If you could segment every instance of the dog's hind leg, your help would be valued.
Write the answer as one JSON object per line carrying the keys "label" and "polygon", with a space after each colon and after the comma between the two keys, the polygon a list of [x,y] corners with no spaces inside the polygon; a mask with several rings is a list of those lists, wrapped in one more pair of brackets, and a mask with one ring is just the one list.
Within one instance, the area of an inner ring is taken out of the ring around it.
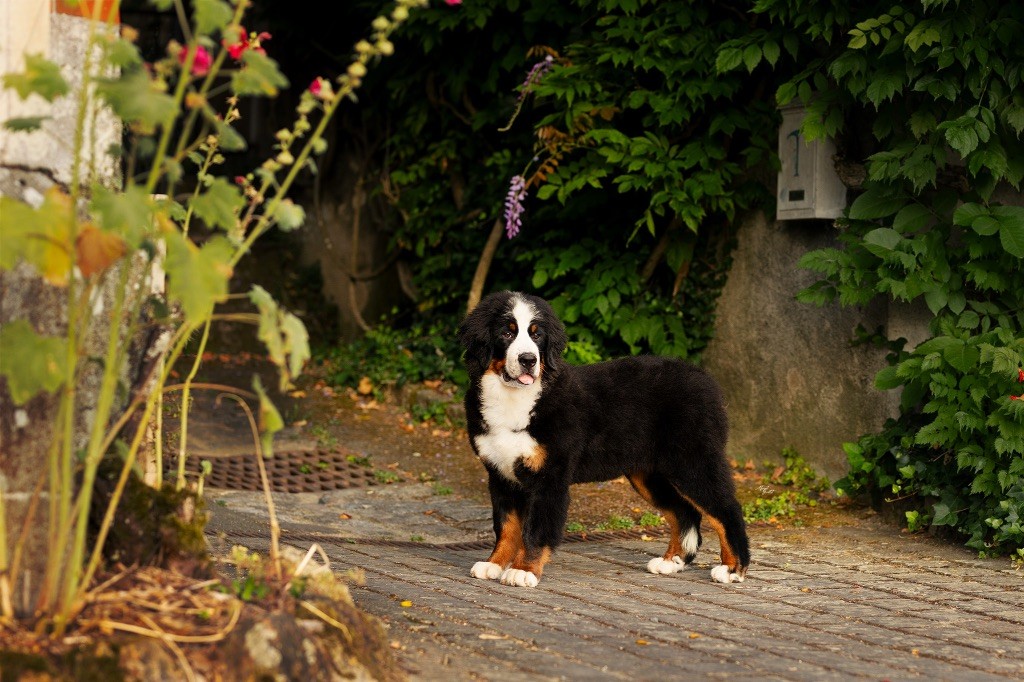
{"label": "dog's hind leg", "polygon": [[723,498],[713,495],[701,494],[707,489],[699,488],[693,491],[694,497],[683,493],[684,497],[701,513],[707,523],[715,530],[720,542],[720,555],[722,564],[712,569],[711,576],[714,581],[726,583],[743,581],[750,561],[749,544],[741,506],[735,497]]}
{"label": "dog's hind leg", "polygon": [[635,490],[650,504],[661,511],[669,525],[670,530],[669,545],[663,556],[651,559],[646,566],[649,571],[656,574],[668,574],[680,571],[693,561],[702,540],[700,533],[701,513],[670,484],[658,475],[646,474],[632,474],[627,477]]}

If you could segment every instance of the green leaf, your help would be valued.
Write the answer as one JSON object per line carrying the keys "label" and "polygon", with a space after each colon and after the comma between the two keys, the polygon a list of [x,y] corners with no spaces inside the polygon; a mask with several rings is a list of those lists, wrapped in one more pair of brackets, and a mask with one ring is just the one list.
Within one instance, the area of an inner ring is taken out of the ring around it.
{"label": "green leaf", "polygon": [[238,187],[223,177],[216,177],[206,191],[192,199],[190,203],[196,215],[212,228],[220,228],[230,233],[234,231],[237,226],[239,212],[245,202],[244,197]]}
{"label": "green leaf", "polygon": [[8,389],[15,405],[22,405],[40,392],[54,392],[64,384],[67,371],[67,341],[63,338],[50,337],[38,335],[26,320],[16,320],[0,325],[0,375],[6,377]]}
{"label": "green leaf", "polygon": [[93,196],[90,207],[95,218],[102,228],[121,237],[132,249],[137,248],[150,236],[154,227],[154,215],[148,194],[139,185],[131,185],[123,191],[115,191],[99,186],[93,187]]}
{"label": "green leaf", "polygon": [[720,50],[716,57],[715,68],[717,72],[724,73],[733,70],[741,64],[743,59],[743,54],[739,49],[728,47]]}
{"label": "green leaf", "polygon": [[238,95],[257,95],[276,96],[280,89],[288,86],[288,81],[279,69],[276,63],[268,57],[254,50],[247,50],[242,54],[243,66],[232,75],[232,91]]}
{"label": "green leaf", "polygon": [[1016,206],[995,206],[991,208],[993,215],[999,223],[999,230],[1000,240],[1005,251],[1018,258],[1024,258],[1024,207]]}
{"label": "green leaf", "polygon": [[253,389],[259,398],[258,429],[260,436],[262,454],[265,459],[273,456],[273,435],[284,428],[285,424],[283,419],[266,392],[258,375],[253,376]]}
{"label": "green leaf", "polygon": [[893,223],[893,229],[900,234],[904,234],[917,232],[923,229],[929,225],[934,217],[931,211],[921,204],[914,203],[906,206],[897,213]]}
{"label": "green leaf", "polygon": [[[901,235],[895,230],[890,228],[877,228],[864,235],[863,239],[866,244],[875,246],[885,251],[892,251],[903,239]],[[876,250],[870,249],[873,253]]]}
{"label": "green leaf", "polygon": [[247,149],[247,143],[244,137],[231,126],[217,116],[207,114],[206,118],[215,126],[218,143],[221,150],[228,151],[243,151]]}
{"label": "green leaf", "polygon": [[975,203],[964,203],[954,210],[953,221],[955,225],[964,226],[971,226],[974,220],[980,216],[987,216],[990,214],[989,210],[986,206]]}
{"label": "green leaf", "polygon": [[951,345],[943,349],[942,354],[944,360],[957,370],[965,374],[970,372],[977,367],[980,356],[980,351],[975,347],[967,344],[961,340],[957,340],[957,343]]}
{"label": "green leaf", "polygon": [[876,374],[874,382],[875,388],[879,390],[889,390],[900,387],[905,383],[903,379],[897,375],[896,366],[890,366],[883,369]]}
{"label": "green leaf", "polygon": [[874,187],[869,189],[855,199],[849,210],[849,218],[857,220],[871,220],[889,216],[900,210],[906,203],[906,197],[899,195],[893,195],[881,188]]}
{"label": "green leaf", "polygon": [[773,68],[775,66],[781,54],[781,50],[778,44],[772,41],[767,41],[762,48],[764,57]]}
{"label": "green leaf", "polygon": [[742,59],[749,73],[750,71],[751,73],[761,60],[762,56],[762,48],[757,45],[748,45],[743,51]]}
{"label": "green leaf", "polygon": [[293,379],[301,373],[303,367],[310,357],[308,334],[301,320],[291,313],[280,309],[268,292],[258,285],[254,285],[249,294],[250,300],[258,307],[260,319],[257,337],[266,345],[270,358],[279,369],[280,391],[285,391],[291,388]]}
{"label": "green leaf", "polygon": [[126,121],[138,124],[146,133],[158,126],[169,125],[178,113],[174,99],[160,90],[150,79],[142,68],[123,72],[120,78],[112,79],[97,79],[97,92],[111,107],[118,116]]}
{"label": "green leaf", "polygon": [[1000,224],[997,219],[990,215],[983,215],[972,221],[970,225],[972,230],[982,236],[991,236],[996,234],[1000,228]]}
{"label": "green leaf", "polygon": [[72,255],[76,246],[70,241],[75,218],[70,197],[55,186],[47,190],[42,204],[37,209],[10,197],[0,195],[0,268],[9,269],[22,260],[34,266],[47,281],[56,286],[66,286],[71,269]]}
{"label": "green leaf", "polygon": [[210,316],[216,303],[224,301],[228,293],[228,282],[232,274],[230,263],[234,250],[230,243],[223,237],[218,236],[211,239],[200,248],[179,232],[172,229],[165,234],[167,249],[166,267],[168,297],[182,306],[186,319],[194,323],[199,323]]}
{"label": "green leaf", "polygon": [[14,132],[33,132],[40,129],[45,121],[49,120],[53,117],[45,116],[38,116],[36,117],[20,117],[10,118],[4,121],[3,125],[5,129]]}
{"label": "green leaf", "polygon": [[935,525],[955,525],[957,521],[957,514],[953,511],[950,510],[949,505],[942,503],[938,503],[933,506],[933,512],[934,514],[932,523]]}
{"label": "green leaf", "polygon": [[32,94],[38,95],[49,102],[53,102],[56,98],[67,94],[70,89],[68,84],[61,75],[59,66],[40,54],[26,54],[24,58],[25,62],[25,71],[21,73],[10,73],[2,75],[2,80],[5,88],[14,89],[20,99],[25,100]]}
{"label": "green leaf", "polygon": [[955,125],[946,129],[945,134],[945,138],[949,145],[958,152],[963,158],[967,156],[976,149],[979,143],[979,138],[975,130],[971,127],[960,125]]}
{"label": "green leaf", "polygon": [[229,4],[220,0],[194,0],[194,17],[197,33],[201,35],[209,35],[222,29],[229,24],[233,17],[233,10]]}

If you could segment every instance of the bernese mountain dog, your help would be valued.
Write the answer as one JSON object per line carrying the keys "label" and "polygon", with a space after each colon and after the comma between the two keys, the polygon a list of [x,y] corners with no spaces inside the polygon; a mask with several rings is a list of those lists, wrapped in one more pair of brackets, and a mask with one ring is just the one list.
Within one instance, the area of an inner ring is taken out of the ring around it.
{"label": "bernese mountain dog", "polygon": [[489,558],[472,566],[471,576],[517,586],[536,586],[553,551],[563,539],[571,484],[611,480],[624,475],[639,494],[665,516],[671,533],[665,555],[651,559],[646,568],[657,575],[681,571],[694,559],[701,542],[701,517],[719,536],[721,563],[711,570],[711,579],[724,583],[743,581],[750,560],[744,520],[725,452],[728,424],[721,390],[710,374],[682,360],[651,356],[628,357],[585,366],[568,365],[562,358],[568,340],[565,329],[546,300],[526,293],[503,291],[488,295],[467,315],[458,332],[470,378],[465,400],[468,433],[472,448],[487,469],[496,541]]}

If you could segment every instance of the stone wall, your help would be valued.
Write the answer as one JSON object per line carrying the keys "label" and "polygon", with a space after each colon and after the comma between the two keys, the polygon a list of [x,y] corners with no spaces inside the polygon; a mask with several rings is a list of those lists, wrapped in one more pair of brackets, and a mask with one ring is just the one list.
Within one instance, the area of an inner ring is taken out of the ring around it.
{"label": "stone wall", "polygon": [[795,294],[818,279],[816,273],[798,267],[798,260],[807,251],[837,245],[835,228],[829,220],[773,222],[760,213],[748,215],[740,227],[733,265],[718,305],[715,336],[704,356],[704,365],[717,377],[725,390],[732,427],[729,454],[742,462],[750,458],[758,465],[767,460],[779,460],[782,448],[790,446],[832,481],[846,474],[846,461],[842,443],[879,429],[887,417],[895,415],[899,400],[896,392],[881,393],[872,387],[875,374],[885,366],[886,350],[869,344],[852,346],[858,324],[870,332],[880,328],[891,338],[902,336],[915,344],[923,339],[929,317],[916,307],[887,305],[880,301],[867,306],[840,307],[838,303],[820,307],[796,301]]}

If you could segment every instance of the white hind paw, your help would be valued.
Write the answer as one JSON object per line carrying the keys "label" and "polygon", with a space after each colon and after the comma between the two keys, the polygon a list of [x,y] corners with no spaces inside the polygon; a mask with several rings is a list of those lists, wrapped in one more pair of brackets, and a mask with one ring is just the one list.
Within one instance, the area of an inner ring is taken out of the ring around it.
{"label": "white hind paw", "polygon": [[471,570],[471,575],[476,578],[483,579],[497,580],[501,575],[503,568],[498,564],[487,561],[480,561],[475,563]]}
{"label": "white hind paw", "polygon": [[500,582],[506,585],[515,586],[536,587],[539,581],[538,577],[532,572],[519,569],[508,568],[502,573],[500,578]]}
{"label": "white hind paw", "polygon": [[728,566],[724,565],[717,565],[711,571],[711,577],[713,581],[721,583],[743,582],[744,576],[739,573],[731,572]]}
{"label": "white hind paw", "polygon": [[656,557],[650,560],[647,565],[647,570],[652,573],[657,574],[672,574],[684,570],[686,565],[682,558],[678,556],[673,556],[671,560],[666,559],[662,557]]}

